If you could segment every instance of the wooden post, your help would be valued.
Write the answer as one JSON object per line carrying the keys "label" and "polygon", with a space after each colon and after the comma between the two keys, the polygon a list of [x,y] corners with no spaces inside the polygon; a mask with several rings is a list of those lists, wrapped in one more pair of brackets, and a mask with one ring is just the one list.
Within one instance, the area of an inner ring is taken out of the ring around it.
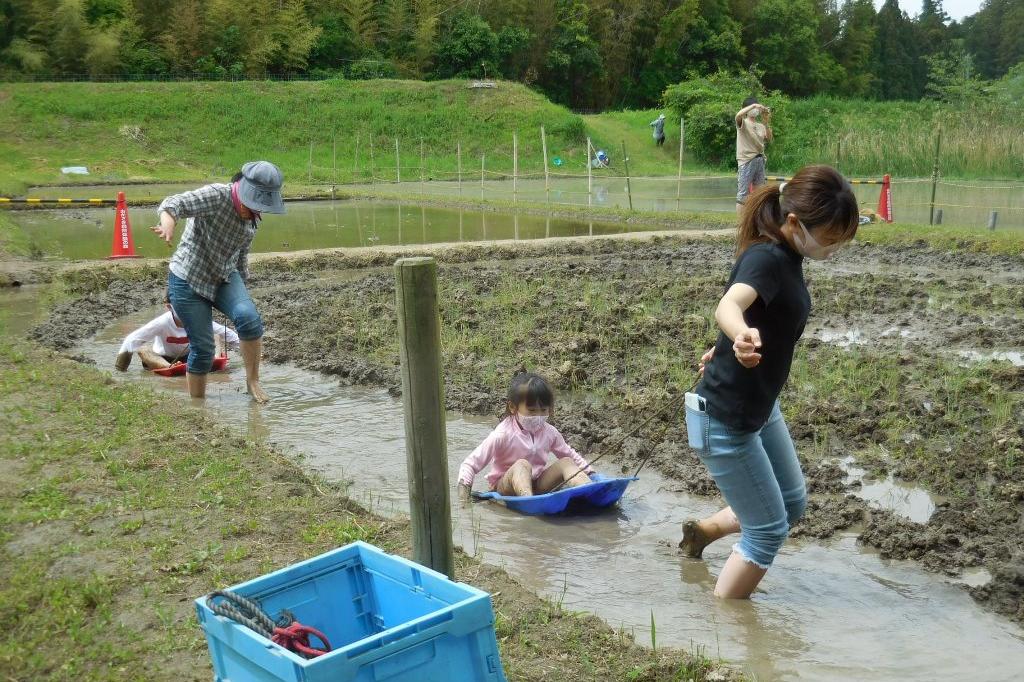
{"label": "wooden post", "polygon": [[358,165],[359,143],[360,141],[358,133],[356,138],[353,152],[354,156],[353,165],[353,182],[357,181],[358,177]]}
{"label": "wooden post", "polygon": [[400,168],[399,143],[397,136],[395,139],[395,146],[396,168],[396,181],[399,185],[401,183]]}
{"label": "wooden post", "polygon": [[991,211],[988,222],[988,229],[991,231],[995,231],[998,217],[998,211]]}
{"label": "wooden post", "polygon": [[684,120],[681,116],[680,121],[680,139],[677,178],[677,186],[676,207],[676,211],[681,211],[681,181],[683,165],[685,132],[684,129]]}
{"label": "wooden post", "polygon": [[513,132],[513,205],[517,205],[517,193],[518,171],[518,150],[517,133]]}
{"label": "wooden post", "polygon": [[587,139],[587,162],[588,184],[588,207],[592,206],[593,193],[592,184],[592,144],[589,136]]}
{"label": "wooden post", "polygon": [[454,561],[451,522],[444,401],[440,347],[440,320],[438,307],[436,262],[432,257],[401,258],[395,262],[396,304],[399,336],[413,550],[412,560],[454,578]]}
{"label": "wooden post", "polygon": [[462,165],[461,142],[457,142],[457,169],[458,187],[458,191],[460,198],[462,195]]}
{"label": "wooden post", "polygon": [[932,180],[929,224],[933,226],[934,222],[935,203],[937,184],[939,173],[939,154],[941,135],[941,125],[936,130],[935,152],[932,176]]}
{"label": "wooden post", "polygon": [[371,186],[375,185],[374,158],[374,151],[373,138],[371,134],[369,143],[370,163],[370,168]]}
{"label": "wooden post", "polygon": [[480,198],[482,202],[484,199],[484,186],[485,164],[485,155],[483,152],[481,155],[481,165],[480,188]]}
{"label": "wooden post", "polygon": [[425,193],[424,180],[425,164],[424,141],[421,137],[420,152],[420,177],[421,193]]}
{"label": "wooden post", "polygon": [[626,176],[628,198],[630,211],[633,211],[633,205],[631,191],[630,177],[628,165],[628,158],[626,154],[626,148],[623,140],[621,145]]}
{"label": "wooden post", "polygon": [[549,178],[548,155],[546,141],[546,135],[544,126],[542,124],[541,129],[542,144],[544,168],[546,201],[550,205],[550,189]]}

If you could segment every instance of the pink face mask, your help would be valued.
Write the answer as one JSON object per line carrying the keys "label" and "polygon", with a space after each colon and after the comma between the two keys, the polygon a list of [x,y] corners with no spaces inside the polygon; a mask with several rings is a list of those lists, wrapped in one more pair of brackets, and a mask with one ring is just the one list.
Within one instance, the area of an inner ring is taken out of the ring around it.
{"label": "pink face mask", "polygon": [[532,416],[517,415],[517,418],[522,428],[529,433],[537,433],[543,429],[548,417],[546,415]]}
{"label": "pink face mask", "polygon": [[[231,188],[232,201],[236,211],[241,215],[242,209],[242,204],[239,197],[239,186],[240,182],[238,181],[232,183]],[[261,213],[252,209],[247,208],[253,215],[255,220],[261,220]]]}

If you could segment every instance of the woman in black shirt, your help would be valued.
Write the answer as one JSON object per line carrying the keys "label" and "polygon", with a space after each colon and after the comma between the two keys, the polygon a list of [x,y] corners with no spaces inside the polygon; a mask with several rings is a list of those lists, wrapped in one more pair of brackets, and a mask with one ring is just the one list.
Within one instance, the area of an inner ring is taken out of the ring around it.
{"label": "woman in black shirt", "polygon": [[715,595],[728,598],[747,598],[753,592],[787,537],[790,525],[800,518],[806,505],[806,490],[797,455],[778,404],[778,397],[787,379],[795,349],[810,310],[810,299],[802,271],[803,257],[824,260],[854,237],[858,224],[858,206],[850,184],[835,169],[821,165],[802,168],[789,182],[760,188],[748,199],[740,224],[736,260],[715,316],[721,332],[715,345],[703,358],[704,375],[694,394],[687,394],[686,416],[689,441],[710,472],[729,506],[707,519],[685,522],[680,546],[688,556],[699,558],[706,544],[739,530],[742,534],[717,581]]}

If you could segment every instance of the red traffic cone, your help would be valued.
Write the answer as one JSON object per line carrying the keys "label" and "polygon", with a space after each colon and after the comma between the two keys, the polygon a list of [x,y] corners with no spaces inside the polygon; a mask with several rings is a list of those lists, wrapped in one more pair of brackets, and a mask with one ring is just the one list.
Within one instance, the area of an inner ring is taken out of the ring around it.
{"label": "red traffic cone", "polygon": [[886,223],[893,223],[893,212],[891,190],[891,178],[889,174],[885,174],[883,178],[883,182],[878,204],[877,213]]}
{"label": "red traffic cone", "polygon": [[118,192],[116,208],[112,252],[108,259],[139,258],[135,252],[130,223],[124,192]]}

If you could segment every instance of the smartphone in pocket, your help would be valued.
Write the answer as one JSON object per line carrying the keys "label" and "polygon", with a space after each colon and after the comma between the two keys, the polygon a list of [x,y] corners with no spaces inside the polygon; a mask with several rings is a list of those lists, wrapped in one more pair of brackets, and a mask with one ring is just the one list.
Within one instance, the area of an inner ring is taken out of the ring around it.
{"label": "smartphone in pocket", "polygon": [[710,419],[706,412],[706,400],[697,394],[687,392],[684,397],[685,416],[688,441],[688,445],[700,454],[707,454],[709,446]]}

